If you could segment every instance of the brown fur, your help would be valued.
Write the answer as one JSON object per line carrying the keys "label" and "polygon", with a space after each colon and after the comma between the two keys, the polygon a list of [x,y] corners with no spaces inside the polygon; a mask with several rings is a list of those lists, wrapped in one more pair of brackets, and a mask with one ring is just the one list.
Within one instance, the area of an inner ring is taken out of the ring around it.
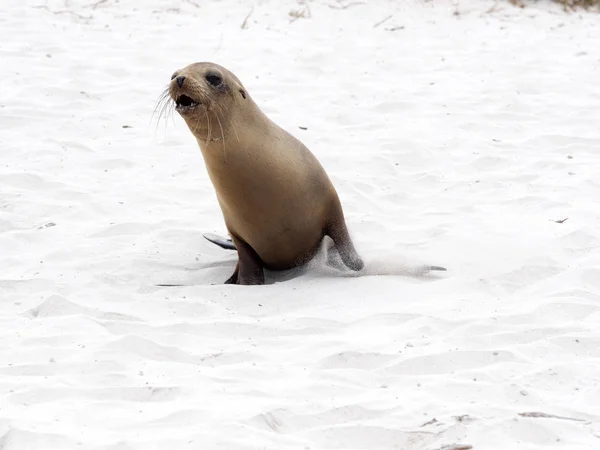
{"label": "brown fur", "polygon": [[195,103],[187,107],[178,104],[176,108],[184,119],[200,146],[210,178],[215,188],[228,230],[238,250],[238,262],[235,272],[227,282],[241,284],[264,284],[263,268],[274,270],[288,269],[308,262],[316,253],[324,236],[331,236],[345,264],[354,271],[362,269],[363,263],[354,248],[347,231],[341,205],[335,189],[319,161],[300,141],[274,123],[261,111],[236,76],[221,66],[210,63],[195,63],[176,72],[169,86],[169,94],[174,101],[185,105],[191,98]]}

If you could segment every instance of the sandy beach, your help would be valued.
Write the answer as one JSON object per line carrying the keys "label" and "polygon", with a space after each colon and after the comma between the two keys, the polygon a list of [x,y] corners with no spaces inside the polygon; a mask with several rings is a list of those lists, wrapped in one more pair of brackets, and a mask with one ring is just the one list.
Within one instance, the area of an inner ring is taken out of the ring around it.
{"label": "sandy beach", "polygon": [[[375,1],[3,0],[0,11],[0,450],[259,450],[483,450],[600,449],[600,13],[568,12],[544,0],[519,9],[504,1]],[[366,260],[444,265],[449,271],[428,277],[388,276],[349,277],[312,267],[299,275],[269,274],[266,286],[223,286],[235,266],[236,255],[204,240],[203,233],[227,233],[198,145],[176,112],[158,121],[153,109],[174,70],[196,61],[214,61],[236,73],[264,113],[307,145],[323,164],[338,191],[355,245]]]}

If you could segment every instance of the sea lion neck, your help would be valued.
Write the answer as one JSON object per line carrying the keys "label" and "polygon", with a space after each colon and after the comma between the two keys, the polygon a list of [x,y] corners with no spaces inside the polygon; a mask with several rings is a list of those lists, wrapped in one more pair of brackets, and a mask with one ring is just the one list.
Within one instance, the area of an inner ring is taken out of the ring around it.
{"label": "sea lion neck", "polygon": [[[204,124],[202,130],[197,130],[194,134],[198,143],[202,147],[211,147],[217,144],[221,146],[225,143],[244,142],[253,147],[255,144],[260,147],[260,142],[264,141],[265,135],[272,133],[276,127],[272,121],[264,114],[252,100],[248,97],[242,104],[235,107],[230,107],[227,114],[212,114],[210,120],[210,127]],[[262,132],[257,132],[257,130],[262,130]]]}

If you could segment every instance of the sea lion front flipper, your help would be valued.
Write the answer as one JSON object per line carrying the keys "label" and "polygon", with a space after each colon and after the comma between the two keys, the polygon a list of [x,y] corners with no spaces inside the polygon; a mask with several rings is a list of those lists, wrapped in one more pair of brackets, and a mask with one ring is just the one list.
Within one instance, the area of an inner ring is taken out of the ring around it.
{"label": "sea lion front flipper", "polygon": [[232,280],[235,275],[236,277],[235,282],[231,281],[230,284],[249,285],[264,285],[264,274],[262,262],[260,258],[251,246],[236,236],[232,234],[232,239],[238,252],[238,263],[236,267],[236,270],[232,276],[228,281]]}
{"label": "sea lion front flipper", "polygon": [[224,284],[237,284],[238,277],[239,271],[239,262],[238,262],[232,275],[226,280]]}
{"label": "sea lion front flipper", "polygon": [[232,240],[232,239],[215,234],[211,233],[206,233],[202,236],[209,241],[225,249],[232,250],[236,250],[236,248]]}

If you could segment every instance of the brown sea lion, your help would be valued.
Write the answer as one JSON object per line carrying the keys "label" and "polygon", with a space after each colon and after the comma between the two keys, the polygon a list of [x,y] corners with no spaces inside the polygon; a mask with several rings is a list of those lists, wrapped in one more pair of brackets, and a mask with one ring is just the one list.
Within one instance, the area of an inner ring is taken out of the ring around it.
{"label": "brown sea lion", "polygon": [[235,75],[223,67],[212,63],[205,62],[192,64],[173,73],[167,92],[175,104],[175,109],[183,118],[200,146],[209,175],[215,189],[228,231],[238,252],[238,261],[234,272],[225,283],[247,285],[264,283],[264,268],[271,270],[286,270],[306,263],[313,258],[325,236],[330,236],[344,264],[355,272],[361,270],[364,265],[350,238],[337,192],[319,161],[300,141],[273,122],[264,114]]}

